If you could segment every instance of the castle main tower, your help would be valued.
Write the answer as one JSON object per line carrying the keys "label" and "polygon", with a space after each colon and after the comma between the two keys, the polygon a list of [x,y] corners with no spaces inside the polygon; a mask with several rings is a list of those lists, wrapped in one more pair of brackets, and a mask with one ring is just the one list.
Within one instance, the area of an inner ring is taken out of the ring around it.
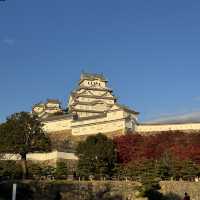
{"label": "castle main tower", "polygon": [[82,73],[77,88],[71,92],[71,94],[69,98],[68,106],[69,112],[75,114],[80,118],[86,117],[97,116],[101,115],[105,113],[114,105],[116,101],[116,97],[112,94],[112,90],[108,87],[106,78],[101,74],[96,74]]}

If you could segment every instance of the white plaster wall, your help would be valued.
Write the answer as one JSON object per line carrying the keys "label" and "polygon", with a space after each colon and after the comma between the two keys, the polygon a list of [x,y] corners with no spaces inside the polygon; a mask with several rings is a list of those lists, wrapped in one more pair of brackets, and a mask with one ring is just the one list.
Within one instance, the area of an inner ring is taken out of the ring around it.
{"label": "white plaster wall", "polygon": [[78,97],[78,99],[77,97],[78,101],[83,102],[88,102],[88,103],[100,100],[101,101],[102,101],[108,104],[114,104],[114,100],[108,99],[103,99],[103,96],[102,99],[98,99],[86,97]]}
{"label": "white plaster wall", "polygon": [[7,153],[5,154],[1,154],[0,160],[20,160],[21,158],[22,157],[18,154],[11,154]]}
{"label": "white plaster wall", "polygon": [[53,121],[45,122],[44,129],[47,133],[53,132],[57,132],[65,130],[72,130],[72,135],[83,135],[96,134],[100,132],[103,133],[112,132],[120,130],[126,131],[124,130],[128,127],[125,126],[131,127],[129,126],[131,125],[126,123],[126,118],[129,114],[122,109],[115,105],[109,110],[109,111],[105,117],[101,117],[90,119],[80,120],[64,119],[57,120]]}
{"label": "white plaster wall", "polygon": [[86,120],[76,121],[72,121],[72,127],[82,125],[86,125],[94,123],[104,122],[117,119],[123,119],[124,117],[123,113],[125,112],[122,110],[116,110],[118,109],[114,110],[108,112],[106,117],[92,119]]}
{"label": "white plaster wall", "polygon": [[100,96],[105,95],[107,97],[113,97],[113,96],[109,91],[101,90],[95,90],[95,88],[93,88],[93,90],[82,89],[78,91],[77,90],[77,94],[84,95],[89,95],[92,96],[90,95]]}
{"label": "white plaster wall", "polygon": [[63,152],[53,151],[54,152],[46,153],[31,153],[27,155],[27,160],[43,161],[50,160],[65,159],[74,160],[78,160],[78,159],[77,155],[76,157],[74,153],[67,153]]}
{"label": "white plaster wall", "polygon": [[86,124],[82,126],[76,126],[72,128],[72,135],[88,135],[100,133],[115,132],[113,131],[124,130],[125,128],[125,120],[123,119],[115,121],[106,121],[103,123],[90,124]]}
{"label": "white plaster wall", "polygon": [[70,119],[61,119],[53,121],[44,122],[44,126],[43,127],[44,131],[48,132],[61,131],[71,129],[71,123],[72,119],[68,118]]}
{"label": "white plaster wall", "polygon": [[91,91],[94,95],[98,96],[102,96],[102,95],[106,97],[113,97],[113,96],[110,92],[106,91],[100,91],[96,90],[94,91],[95,90]]}
{"label": "white plaster wall", "polygon": [[58,108],[50,109],[49,110],[48,108],[44,110],[46,111],[44,112],[52,114],[58,112],[62,110]]}
{"label": "white plaster wall", "polygon": [[[44,153],[31,153],[27,154],[27,160],[36,161],[42,161],[55,160],[59,159],[74,160],[78,160],[78,157],[73,153],[67,153],[63,152],[53,151],[54,152]],[[2,158],[0,160],[20,160],[21,158],[22,157],[18,154],[4,154]]]}
{"label": "white plaster wall", "polygon": [[108,108],[107,104],[102,103],[98,103],[94,105],[83,105],[79,104],[75,106],[74,105],[75,109],[81,109],[86,110],[87,113],[87,110],[94,111],[104,111],[108,110]]}
{"label": "white plaster wall", "polygon": [[107,119],[109,120],[113,120],[118,119],[125,118],[124,115],[124,111],[123,110],[115,109],[114,110],[110,110],[107,114]]}
{"label": "white plaster wall", "polygon": [[49,102],[45,104],[47,105],[45,106],[53,108],[56,107],[54,108],[59,108],[59,104],[57,103],[53,103]]}
{"label": "white plaster wall", "polygon": [[[85,80],[79,85],[87,87],[91,87],[91,85],[95,85],[96,87],[105,87],[105,85],[106,87],[105,82],[98,80],[90,81],[92,80]],[[100,82],[100,86],[99,85]]]}
{"label": "white plaster wall", "polygon": [[[52,132],[56,132],[66,130],[72,129],[72,134],[81,134],[79,135],[86,134],[91,134],[91,132],[96,133],[96,131],[100,132],[100,131],[104,132],[108,132],[121,129],[124,129],[125,125],[124,115],[124,111],[117,108],[107,113],[107,116],[102,118],[93,119],[81,121],[72,121],[72,119],[63,119],[52,121],[45,122],[44,125],[43,129],[48,133]],[[120,122],[119,125],[112,122],[114,120],[123,120],[123,126]],[[85,126],[82,128],[75,128],[78,126]],[[111,121],[110,125],[108,125],[106,124],[110,121]],[[100,123],[101,123],[101,125],[93,125]]]}
{"label": "white plaster wall", "polygon": [[96,134],[100,132],[103,133],[109,132],[113,132],[119,130],[125,130],[125,124],[124,111],[122,110],[120,110],[116,107],[115,109],[107,113],[107,116],[105,117],[93,119],[91,119],[80,121],[73,121],[72,124],[72,135],[81,135]]}
{"label": "white plaster wall", "polygon": [[145,132],[162,131],[167,131],[174,130],[172,131],[178,130],[182,131],[191,130],[200,130],[200,123],[190,123],[186,124],[164,124],[154,125],[150,125],[144,124],[146,125],[140,125],[136,126],[136,131],[139,132]]}

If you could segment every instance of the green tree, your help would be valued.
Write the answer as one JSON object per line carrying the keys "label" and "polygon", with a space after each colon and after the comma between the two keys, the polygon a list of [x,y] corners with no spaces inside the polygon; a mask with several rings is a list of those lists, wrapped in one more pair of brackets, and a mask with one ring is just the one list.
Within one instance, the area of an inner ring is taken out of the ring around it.
{"label": "green tree", "polygon": [[0,181],[6,179],[20,179],[22,176],[22,172],[21,168],[17,162],[13,161],[8,161],[2,160],[4,161],[0,161]]}
{"label": "green tree", "polygon": [[46,136],[42,128],[42,124],[38,117],[29,113],[25,112],[20,112],[18,113],[12,114],[11,116],[7,118],[6,122],[0,125],[0,153],[11,153],[20,154],[21,158],[21,163],[23,174],[23,178],[26,178],[27,173],[26,154],[32,152],[38,152],[49,151],[51,146],[49,138]]}
{"label": "green tree", "polygon": [[79,143],[78,147],[77,148],[77,153],[76,153],[79,158],[78,167],[78,173],[82,176],[89,177],[87,176],[92,175],[98,178],[108,176],[112,176],[116,161],[116,155],[115,146],[112,140],[108,138],[104,135],[100,133],[98,134],[93,136],[89,136],[85,141]]}
{"label": "green tree", "polygon": [[66,179],[68,174],[68,168],[67,163],[63,162],[59,161],[61,162],[58,162],[56,167],[55,174],[56,179]]}
{"label": "green tree", "polygon": [[143,185],[139,188],[140,192],[140,195],[146,197],[151,200],[152,199],[157,199],[157,200],[161,199],[162,195],[160,194],[158,190],[160,189],[159,183],[160,179],[158,176],[158,166],[157,161],[144,159],[146,160],[140,160],[133,161],[127,164],[126,168],[127,174],[130,177],[134,180],[140,181],[142,184]]}
{"label": "green tree", "polygon": [[199,173],[199,166],[190,160],[186,160],[182,161],[182,167],[180,171],[180,174],[184,181],[185,180],[191,180],[195,178]]}
{"label": "green tree", "polygon": [[163,180],[168,180],[172,177],[174,176],[175,172],[175,167],[174,167],[176,163],[176,160],[170,152],[166,151],[167,152],[164,152],[160,159],[161,160],[156,161],[156,165],[157,171],[158,176]]}

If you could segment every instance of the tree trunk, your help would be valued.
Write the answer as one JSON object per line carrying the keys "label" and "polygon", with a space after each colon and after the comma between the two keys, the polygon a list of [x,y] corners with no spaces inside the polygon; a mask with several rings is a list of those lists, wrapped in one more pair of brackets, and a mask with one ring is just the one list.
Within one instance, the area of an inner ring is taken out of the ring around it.
{"label": "tree trunk", "polygon": [[22,155],[21,156],[21,160],[22,174],[22,179],[26,179],[27,175],[27,165],[26,158],[26,154]]}

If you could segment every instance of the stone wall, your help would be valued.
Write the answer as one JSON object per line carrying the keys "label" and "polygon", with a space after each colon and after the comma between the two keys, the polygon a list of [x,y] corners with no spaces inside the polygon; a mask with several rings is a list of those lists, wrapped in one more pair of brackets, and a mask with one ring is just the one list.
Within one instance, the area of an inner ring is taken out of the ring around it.
{"label": "stone wall", "polygon": [[[117,182],[107,181],[103,182],[103,181],[48,181],[38,181],[40,182],[32,181],[18,182],[17,193],[17,199],[24,200],[30,199],[35,200],[136,200],[137,188],[140,184],[135,182],[124,182],[115,181]],[[7,184],[0,184],[0,199],[2,200],[11,199],[11,195],[12,187],[12,183]]]}
{"label": "stone wall", "polygon": [[74,152],[75,148],[76,148],[77,144],[74,139],[72,139],[73,137],[71,131],[72,130],[65,130],[61,131],[57,131],[48,133],[48,135],[51,141],[51,144],[52,150],[55,150],[63,152]]}
{"label": "stone wall", "polygon": [[163,194],[172,193],[173,193],[179,196],[181,200],[182,198],[183,200],[184,192],[186,192],[190,195],[191,199],[192,200],[200,200],[200,182],[196,182],[178,181],[162,181],[161,183],[160,181],[161,190],[160,190]]}
{"label": "stone wall", "polygon": [[[147,200],[146,198],[142,198],[138,197],[139,195],[138,188],[142,185],[136,182],[114,181],[63,181],[57,180],[59,181],[23,181],[17,182],[17,199],[24,200],[30,199],[35,200],[92,200]],[[162,189],[160,190],[164,195],[164,199],[169,200],[179,200],[183,199],[184,192],[187,192],[190,196],[192,200],[200,200],[200,182],[173,181],[161,181],[160,184]],[[12,182],[8,182],[0,184],[0,199],[3,200],[11,199]]]}

